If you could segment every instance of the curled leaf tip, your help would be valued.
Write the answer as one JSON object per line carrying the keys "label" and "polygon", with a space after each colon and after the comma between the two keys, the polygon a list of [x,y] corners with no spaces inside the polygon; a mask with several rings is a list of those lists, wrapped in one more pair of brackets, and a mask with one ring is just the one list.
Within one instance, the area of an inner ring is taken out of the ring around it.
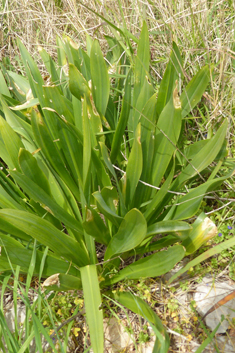
{"label": "curled leaf tip", "polygon": [[43,282],[42,286],[43,288],[46,287],[54,285],[58,285],[56,286],[60,287],[60,282],[59,277],[60,273],[56,273],[58,274],[55,274],[49,277]]}

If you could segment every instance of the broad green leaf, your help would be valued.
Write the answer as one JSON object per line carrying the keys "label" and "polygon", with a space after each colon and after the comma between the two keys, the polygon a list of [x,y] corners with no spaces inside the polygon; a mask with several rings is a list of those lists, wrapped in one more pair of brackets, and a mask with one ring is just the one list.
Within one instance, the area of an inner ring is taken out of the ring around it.
{"label": "broad green leaf", "polygon": [[200,100],[209,82],[210,78],[210,69],[208,65],[206,65],[197,73],[189,83],[183,92],[181,96],[182,112],[182,118],[184,118],[196,105]]}
{"label": "broad green leaf", "polygon": [[182,238],[183,233],[182,232],[188,231],[193,228],[191,226],[191,225],[185,222],[181,221],[164,220],[153,224],[147,228],[146,238],[151,237],[157,234],[168,233],[176,233],[175,235],[180,238]]}
{"label": "broad green leaf", "polygon": [[[20,247],[19,245],[15,246],[12,244],[6,245],[4,250],[2,250],[1,258],[0,263],[0,271],[3,271],[3,265],[7,271],[11,269],[8,258],[13,266],[20,266],[22,272],[27,273],[29,269],[30,263],[32,256],[32,250]],[[45,260],[45,263],[42,275],[45,278],[51,276],[56,273],[65,274],[69,273],[71,275],[79,279],[80,278],[80,274],[78,270],[68,262],[62,259],[57,258],[49,254],[48,254]],[[36,257],[35,269],[34,271],[35,275],[38,275],[40,271],[40,265],[43,258],[43,253],[38,251],[37,250]],[[7,240],[3,240],[3,244],[5,244]],[[0,243],[2,238],[2,235],[0,235]]]}
{"label": "broad green leaf", "polygon": [[85,229],[86,233],[90,235],[94,238],[95,238],[96,242],[108,245],[111,239],[107,228],[104,222],[101,217],[94,209],[90,207],[91,208],[87,208],[86,219],[83,223],[83,228]]}
{"label": "broad green leaf", "polygon": [[103,198],[101,193],[98,191],[96,191],[96,192],[92,194],[95,199],[97,203],[97,206],[100,212],[106,217],[115,225],[116,225],[118,228],[122,220],[122,217],[118,216],[107,204]]}
{"label": "broad green leaf", "polygon": [[157,106],[156,108],[157,112],[157,116],[160,116],[161,113],[164,108],[172,96],[175,85],[175,81],[180,79],[182,78],[183,80],[182,59],[180,55],[179,50],[175,42],[173,42],[173,47],[170,55],[170,59],[166,69],[159,89],[157,101]]}
{"label": "broad green leaf", "polygon": [[109,97],[110,85],[107,67],[101,50],[98,41],[94,40],[91,50],[90,57],[90,63],[92,82],[92,94],[97,111],[100,115],[104,116],[107,106]]}
{"label": "broad green leaf", "polygon": [[[55,291],[63,291],[76,290],[80,290],[82,289],[82,285],[80,276],[75,277],[66,273],[56,273],[44,281],[43,286],[46,290]],[[53,284],[53,281],[57,282],[55,283],[57,284]]]}
{"label": "broad green leaf", "polygon": [[[24,146],[21,141],[19,137],[10,126],[2,116],[0,116],[0,131],[1,137],[4,143],[7,153],[8,151],[8,156],[5,152],[4,156],[8,158],[4,161],[10,168],[20,170],[20,168],[18,160],[18,155],[20,148],[24,148]],[[8,109],[4,105],[3,110]]]}
{"label": "broad green leaf", "polygon": [[211,139],[207,139],[203,140],[200,140],[190,145],[185,148],[184,153],[188,160],[192,160],[196,155],[197,154],[201,151],[210,140]]}
{"label": "broad green leaf", "polygon": [[97,272],[97,265],[91,265],[80,268],[84,298],[86,313],[86,317],[89,328],[91,342],[92,348],[94,353],[99,353],[103,352],[104,348],[103,318],[103,313],[101,307],[102,303]]}
{"label": "broad green leaf", "polygon": [[116,291],[110,295],[112,297],[121,304],[131,310],[135,313],[145,318],[149,323],[154,325],[153,329],[156,335],[156,340],[153,352],[162,353],[167,353],[170,343],[169,337],[164,326],[159,318],[156,314],[145,301],[131,293],[127,292],[118,292]]}
{"label": "broad green leaf", "polygon": [[2,219],[1,222],[0,226],[0,230],[6,232],[4,233],[10,234],[18,239],[21,239],[27,241],[25,242],[29,242],[32,240],[30,236],[23,230],[21,230],[16,226],[15,226],[8,221]]}
{"label": "broad green leaf", "polygon": [[101,194],[105,202],[112,211],[116,213],[117,212],[119,199],[117,191],[115,187],[111,187],[107,186],[109,187],[105,187],[101,190]]}
{"label": "broad green leaf", "polygon": [[127,75],[125,84],[123,101],[122,102],[122,107],[120,117],[118,121],[118,124],[116,128],[112,143],[110,158],[112,162],[114,164],[120,150],[120,147],[123,140],[123,135],[125,131],[127,124],[129,116],[131,105],[131,72],[129,71],[128,75]]}
{"label": "broad green leaf", "polygon": [[8,75],[12,78],[13,82],[19,87],[20,91],[22,91],[25,96],[29,93],[30,87],[30,85],[28,79],[20,74],[18,74],[12,71],[8,71]]}
{"label": "broad green leaf", "polygon": [[180,134],[181,128],[181,106],[180,101],[178,95],[177,86],[174,91],[172,96],[165,107],[162,111],[158,120],[155,138],[155,149],[154,153],[155,157],[153,165],[153,184],[158,187],[160,183],[166,171],[166,170],[176,148],[176,144],[178,140]]}
{"label": "broad green leaf", "polygon": [[[62,233],[49,222],[37,216],[28,213],[24,211],[15,210],[7,209],[2,209],[0,212],[0,220],[8,222],[13,226],[29,235],[33,238],[37,239],[41,243],[47,246],[58,256],[64,257],[66,259],[73,262],[79,266],[83,266],[89,263],[88,255],[78,242],[73,239],[66,234]],[[2,228],[0,221],[0,229]]]}
{"label": "broad green leaf", "polygon": [[2,73],[0,69],[0,94],[2,94],[6,96],[11,97],[10,92],[7,86],[6,82]]}
{"label": "broad green leaf", "polygon": [[[64,96],[60,91],[58,87],[54,85],[55,86],[44,86],[43,88],[43,92],[45,96],[47,99],[47,107],[52,109],[52,110],[57,112],[64,120],[74,124],[74,120],[73,109],[71,101]],[[46,109],[48,108],[43,108]]]}
{"label": "broad green leaf", "polygon": [[164,274],[170,271],[175,265],[178,262],[184,257],[185,253],[185,249],[180,245],[175,245],[166,251],[162,251],[139,260],[128,266],[122,270],[116,275],[115,275],[110,279],[106,281],[106,285],[110,285],[118,282],[124,279],[138,279],[141,277],[145,278],[148,277],[156,277]]}
{"label": "broad green leaf", "polygon": [[147,76],[145,76],[142,83],[140,92],[138,96],[138,98],[134,106],[134,101],[133,103],[133,109],[128,122],[129,138],[132,138],[135,133],[138,124],[141,118],[142,121],[144,117],[143,118],[142,112],[145,106],[147,101],[153,96],[154,92],[153,86],[152,85],[149,81]]}
{"label": "broad green leaf", "polygon": [[4,108],[4,112],[5,118],[7,122],[16,133],[20,136],[22,136],[27,140],[32,142],[33,141],[33,137],[32,128],[30,124],[25,121],[25,116],[21,117],[19,113],[17,114],[15,113],[10,109],[6,106],[5,102],[2,98],[1,102]]}
{"label": "broad green leaf", "polygon": [[[171,235],[167,235],[169,236],[164,236],[163,238],[156,241],[148,244],[144,241],[140,246],[130,253],[128,257],[131,256],[135,256],[138,254],[146,254],[146,253],[162,249],[170,246],[176,243],[178,243],[179,239],[175,236]],[[141,245],[143,244],[144,242],[144,245]]]}
{"label": "broad green leaf", "polygon": [[119,228],[117,233],[113,236],[107,248],[105,255],[105,261],[109,259],[115,255],[115,254],[119,254],[133,249],[139,245],[142,242],[146,235],[147,227],[146,220],[138,209],[133,209],[127,213],[124,218]]}
{"label": "broad green leaf", "polygon": [[71,92],[74,96],[80,100],[83,98],[89,98],[90,96],[90,89],[87,82],[82,75],[78,70],[73,64],[69,64],[69,88]]}
{"label": "broad green leaf", "polygon": [[135,134],[135,138],[129,158],[126,170],[126,189],[124,193],[123,191],[123,195],[126,201],[126,204],[127,208],[131,205],[136,189],[138,183],[142,172],[143,162],[142,150],[141,141],[141,126],[142,125],[138,124]]}
{"label": "broad green leaf", "polygon": [[22,148],[21,148],[19,152],[19,164],[21,168],[21,169],[26,176],[39,186],[49,195],[51,195],[51,192],[49,183],[45,175],[39,167],[37,161],[30,152]]}
{"label": "broad green leaf", "polygon": [[0,233],[0,246],[4,246],[6,248],[15,248],[24,249],[24,247],[20,242],[9,235],[5,234],[1,232]]}

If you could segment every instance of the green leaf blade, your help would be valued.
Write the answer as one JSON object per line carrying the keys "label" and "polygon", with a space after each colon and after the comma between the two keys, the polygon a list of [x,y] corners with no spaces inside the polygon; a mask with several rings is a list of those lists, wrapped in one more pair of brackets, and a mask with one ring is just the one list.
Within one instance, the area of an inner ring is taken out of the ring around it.
{"label": "green leaf blade", "polygon": [[102,303],[97,272],[97,265],[88,265],[90,266],[80,267],[81,274],[82,284],[84,296],[86,315],[90,333],[91,341],[92,346],[94,353],[100,353],[104,351],[104,344],[103,321],[103,313],[100,307]]}
{"label": "green leaf blade", "polygon": [[136,209],[133,209],[127,213],[124,218],[120,226],[118,231],[112,238],[107,248],[105,255],[105,261],[110,258],[116,254],[125,252],[133,249],[140,244],[145,237],[146,236],[147,226],[145,219],[141,213],[141,212]]}
{"label": "green leaf blade", "polygon": [[97,110],[100,115],[104,116],[107,106],[109,97],[110,85],[107,67],[100,48],[98,41],[94,40],[91,50],[90,57],[91,74],[92,80],[92,93],[95,105]]}

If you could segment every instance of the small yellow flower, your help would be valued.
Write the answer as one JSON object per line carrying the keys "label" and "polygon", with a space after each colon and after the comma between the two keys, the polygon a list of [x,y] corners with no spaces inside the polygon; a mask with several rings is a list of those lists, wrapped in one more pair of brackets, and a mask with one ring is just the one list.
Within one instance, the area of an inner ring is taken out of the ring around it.
{"label": "small yellow flower", "polygon": [[76,338],[78,336],[79,332],[81,329],[77,327],[76,326],[73,330],[73,334],[75,335]]}
{"label": "small yellow flower", "polygon": [[58,309],[57,314],[61,316],[62,314],[61,309]]}

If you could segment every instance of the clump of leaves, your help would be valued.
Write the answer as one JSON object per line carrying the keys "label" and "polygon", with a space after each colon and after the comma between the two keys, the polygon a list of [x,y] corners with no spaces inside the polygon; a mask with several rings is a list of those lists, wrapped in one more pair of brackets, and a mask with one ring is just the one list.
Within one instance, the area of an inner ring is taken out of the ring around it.
{"label": "clump of leaves", "polygon": [[[204,195],[218,187],[232,172],[216,178],[216,166],[206,181],[202,174],[213,161],[219,161],[220,169],[226,154],[223,149],[228,121],[223,122],[216,133],[208,139],[197,142],[181,151],[179,147],[182,137],[183,120],[199,101],[209,81],[210,66],[203,67],[187,85],[179,98],[177,77],[183,78],[182,62],[178,48],[174,42],[169,61],[157,95],[149,73],[150,61],[149,38],[147,27],[144,23],[139,39],[135,39],[137,46],[137,55],[129,44],[129,38],[106,38],[110,47],[108,64],[104,59],[98,41],[88,37],[87,53],[68,38],[64,40],[57,39],[58,64],[40,47],[39,51],[51,78],[45,83],[35,63],[22,43],[18,42],[27,78],[3,69],[0,78],[1,107],[0,128],[0,156],[2,160],[0,174],[0,238],[3,245],[0,261],[0,271],[12,269],[8,260],[14,266],[20,265],[23,272],[28,272],[32,255],[35,259],[34,273],[38,274],[43,263],[42,277],[48,278],[44,286],[54,290],[83,289],[87,321],[89,326],[92,348],[95,353],[103,351],[103,320],[101,291],[149,321],[156,335],[155,347],[159,347],[159,352],[167,352],[169,345],[169,337],[159,318],[143,300],[127,291],[111,292],[109,288],[122,280],[161,276],[170,270],[186,255],[192,254],[205,242],[216,234],[215,226],[202,214],[193,223],[185,221],[198,213]],[[35,249],[31,244],[34,238],[37,245]]]}

